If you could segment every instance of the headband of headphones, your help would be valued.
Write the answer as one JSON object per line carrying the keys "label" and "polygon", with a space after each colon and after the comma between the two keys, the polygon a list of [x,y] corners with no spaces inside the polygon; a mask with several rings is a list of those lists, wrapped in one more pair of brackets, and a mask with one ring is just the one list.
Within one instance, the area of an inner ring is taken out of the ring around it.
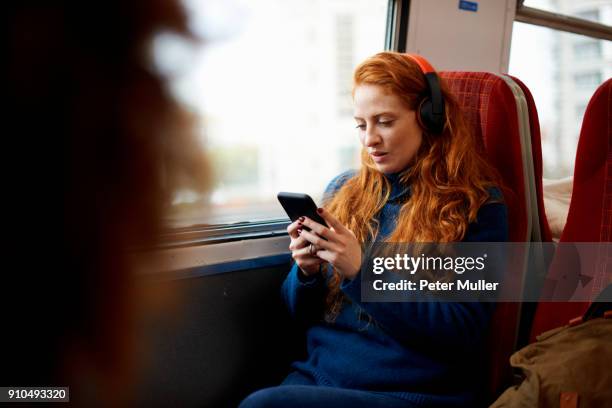
{"label": "headband of headphones", "polygon": [[404,54],[418,65],[424,75],[428,85],[429,95],[419,104],[417,119],[420,125],[429,132],[435,134],[439,134],[443,131],[445,122],[444,101],[440,86],[438,75],[429,62],[422,56],[414,54]]}

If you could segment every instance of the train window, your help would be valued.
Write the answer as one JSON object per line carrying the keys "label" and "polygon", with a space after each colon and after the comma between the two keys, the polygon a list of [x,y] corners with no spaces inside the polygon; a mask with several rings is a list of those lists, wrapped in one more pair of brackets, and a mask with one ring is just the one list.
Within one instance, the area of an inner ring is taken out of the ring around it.
{"label": "train window", "polygon": [[557,0],[524,0],[523,3],[524,6],[561,14],[579,18],[595,22],[602,22],[601,17],[607,14],[609,19],[612,12],[612,6],[609,1],[604,0],[594,1]]}
{"label": "train window", "polygon": [[355,65],[368,56],[384,49],[388,0],[338,0],[334,1],[270,0],[253,2],[234,0],[187,0],[186,5],[190,13],[192,30],[206,39],[204,45],[188,49],[189,58],[182,58],[185,47],[172,43],[173,39],[160,36],[154,45],[154,52],[158,66],[172,74],[172,92],[202,120],[202,132],[213,167],[216,182],[210,197],[201,197],[189,191],[176,195],[169,223],[174,226],[229,224],[287,218],[275,199],[278,191],[298,191],[310,194],[318,201],[325,186],[336,174],[358,164],[358,145],[352,117],[351,76]]}
{"label": "train window", "polygon": [[[542,149],[545,178],[555,179],[572,176],[579,133],[586,105],[597,87],[607,78],[612,77],[612,43],[601,39],[580,35],[546,27],[515,21],[513,28],[509,73],[522,79],[533,93],[538,110],[542,139]],[[589,7],[585,8],[582,2],[561,1],[526,0],[523,5],[589,20],[595,21],[608,26],[612,25],[612,0],[589,2]]]}

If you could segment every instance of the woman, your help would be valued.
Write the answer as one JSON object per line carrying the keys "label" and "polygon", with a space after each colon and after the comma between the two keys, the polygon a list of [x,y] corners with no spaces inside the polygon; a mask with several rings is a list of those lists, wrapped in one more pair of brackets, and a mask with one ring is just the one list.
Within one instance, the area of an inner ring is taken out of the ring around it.
{"label": "woman", "polygon": [[282,294],[292,315],[307,326],[308,358],[292,365],[294,370],[280,386],[257,391],[244,401],[240,407],[341,407],[474,406],[478,404],[479,375],[483,373],[476,363],[492,310],[491,303],[400,302],[361,302],[360,272],[365,243],[376,241],[401,242],[507,241],[507,212],[495,182],[494,171],[479,154],[478,144],[463,117],[457,102],[443,83],[436,89],[438,79],[421,57],[384,51],[366,60],[355,70],[353,94],[357,127],[362,147],[362,168],[357,172],[347,172],[335,178],[326,191],[325,206],[318,211],[330,228],[303,217],[288,227],[294,264],[282,287]]}

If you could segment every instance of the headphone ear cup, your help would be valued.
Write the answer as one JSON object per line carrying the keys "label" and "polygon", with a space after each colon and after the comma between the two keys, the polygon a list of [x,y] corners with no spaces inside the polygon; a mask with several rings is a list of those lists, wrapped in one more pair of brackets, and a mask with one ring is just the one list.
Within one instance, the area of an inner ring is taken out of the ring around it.
{"label": "headphone ear cup", "polygon": [[427,97],[421,101],[418,110],[417,121],[422,128],[433,134],[438,134],[442,133],[444,126],[444,116],[433,114],[433,108],[431,98]]}
{"label": "headphone ear cup", "polygon": [[417,117],[417,121],[422,128],[430,133],[431,131],[432,106],[430,97],[425,97],[420,103],[418,108]]}

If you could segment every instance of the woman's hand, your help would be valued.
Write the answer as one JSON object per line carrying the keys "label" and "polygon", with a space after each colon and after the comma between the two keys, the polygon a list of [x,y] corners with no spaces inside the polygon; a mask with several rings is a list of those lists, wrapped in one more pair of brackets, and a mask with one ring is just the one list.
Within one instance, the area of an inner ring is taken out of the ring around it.
{"label": "woman's hand", "polygon": [[300,237],[304,238],[310,243],[314,244],[317,250],[316,255],[320,258],[332,264],[339,273],[346,278],[353,279],[360,272],[362,255],[361,246],[353,232],[340,223],[332,214],[319,207],[318,212],[330,227],[328,228],[308,218],[304,218],[303,225],[311,229],[311,231],[302,230]]}
{"label": "woman's hand", "polygon": [[311,244],[302,236],[303,232],[303,226],[302,222],[306,219],[303,216],[299,219],[288,226],[287,231],[291,239],[289,247],[292,253],[292,257],[305,275],[312,276],[320,271],[320,266],[324,261],[313,253],[312,252]]}

